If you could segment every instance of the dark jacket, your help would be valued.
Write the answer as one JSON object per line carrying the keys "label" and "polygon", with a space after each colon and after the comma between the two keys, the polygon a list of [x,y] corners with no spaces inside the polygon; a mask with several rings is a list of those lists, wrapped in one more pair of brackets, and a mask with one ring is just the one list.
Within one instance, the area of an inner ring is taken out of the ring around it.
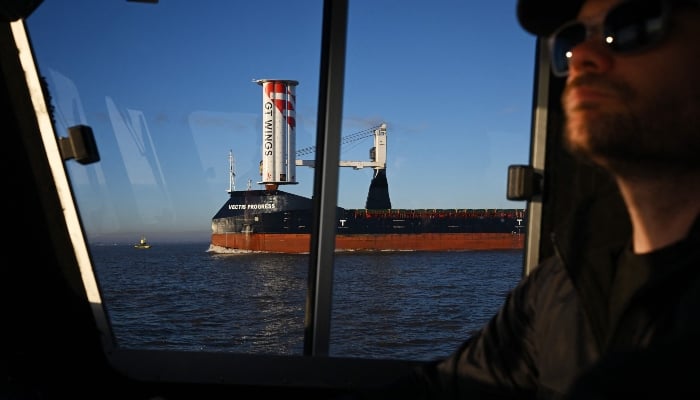
{"label": "dark jacket", "polygon": [[[569,395],[573,398],[603,398],[662,386],[667,390],[681,390],[673,380],[685,376],[697,377],[696,393],[700,384],[700,359],[691,355],[697,355],[700,320],[700,219],[698,216],[688,237],[683,241],[645,256],[633,256],[628,241],[588,241],[581,252],[577,244],[581,239],[575,232],[565,237],[554,237],[557,254],[544,261],[511,291],[500,310],[485,327],[468,340],[447,359],[427,364],[414,375],[374,393],[368,398],[499,398],[533,398],[556,399]],[[655,358],[661,355],[682,357],[675,362],[659,365]],[[639,383],[634,376],[645,376],[647,380]]]}

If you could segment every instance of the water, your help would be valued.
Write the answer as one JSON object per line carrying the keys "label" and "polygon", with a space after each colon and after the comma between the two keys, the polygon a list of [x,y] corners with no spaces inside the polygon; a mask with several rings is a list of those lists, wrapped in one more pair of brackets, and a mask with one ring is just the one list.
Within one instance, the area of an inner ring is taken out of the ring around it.
{"label": "water", "polygon": [[[191,244],[156,244],[149,250],[134,249],[132,245],[94,246],[91,250],[104,301],[119,345],[126,348],[184,350],[268,354],[302,354],[304,314],[309,256],[304,255],[252,254],[215,254],[207,252],[208,243]],[[447,355],[494,314],[521,275],[523,256],[521,251],[480,251],[476,252],[396,253],[346,253],[335,255],[330,356],[426,360]]]}

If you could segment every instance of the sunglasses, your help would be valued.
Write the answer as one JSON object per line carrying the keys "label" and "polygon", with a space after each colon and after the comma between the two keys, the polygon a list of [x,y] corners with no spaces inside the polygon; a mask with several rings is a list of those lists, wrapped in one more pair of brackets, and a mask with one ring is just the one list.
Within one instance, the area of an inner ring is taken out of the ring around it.
{"label": "sunglasses", "polygon": [[611,9],[605,17],[602,26],[589,26],[579,21],[571,21],[558,28],[548,39],[553,75],[561,77],[568,76],[569,60],[572,55],[572,49],[585,41],[594,34],[600,34],[605,45],[614,52],[619,54],[630,53],[646,50],[660,41],[666,34],[668,30],[672,3],[700,4],[698,1],[679,1],[659,0],[655,1],[634,0],[621,3]]}

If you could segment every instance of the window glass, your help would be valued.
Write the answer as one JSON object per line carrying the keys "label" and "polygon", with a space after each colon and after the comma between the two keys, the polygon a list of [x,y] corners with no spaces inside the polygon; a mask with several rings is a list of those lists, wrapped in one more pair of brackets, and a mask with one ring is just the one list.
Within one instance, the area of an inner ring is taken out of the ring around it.
{"label": "window glass", "polygon": [[[524,234],[525,203],[506,199],[507,168],[512,164],[528,164],[535,39],[519,27],[512,2],[469,2],[448,0],[414,3],[360,0],[352,2],[349,9],[343,125],[344,139],[340,160],[371,162],[371,149],[385,145],[386,169],[344,167],[340,169],[339,205],[362,215],[339,221],[339,233],[356,228],[370,233],[374,253],[340,253],[335,261],[330,354],[340,356],[390,358],[430,359],[448,354],[489,319],[522,275]],[[371,131],[386,123],[385,143],[376,143]],[[419,252],[409,250],[418,248],[430,250]],[[342,247],[340,235],[335,242]],[[399,248],[399,252],[381,251]]]}
{"label": "window glass", "polygon": [[[64,138],[71,126],[88,125],[93,129],[101,161],[86,166],[69,160],[66,164],[104,303],[118,345],[124,348],[302,355],[309,266],[308,243],[312,223],[310,206],[313,191],[323,0],[295,2],[273,1],[140,2],[134,1],[45,0],[27,21],[40,72],[48,89],[56,134]],[[349,3],[338,214],[338,237],[350,231],[374,243],[372,251],[338,249],[333,266],[331,356],[376,358],[429,359],[446,354],[487,320],[522,273],[524,231],[513,223],[526,223],[525,203],[505,200],[507,165],[528,163],[534,40],[517,26],[513,4],[469,3],[445,0],[417,3],[360,0]],[[460,240],[464,248],[429,247]],[[454,239],[453,232],[474,234]],[[424,227],[431,224],[441,227],[437,232]]]}
{"label": "window glass", "polygon": [[[170,349],[301,355],[308,255],[256,255],[220,254],[209,251],[213,216],[229,201],[229,191],[259,189],[264,91],[257,79],[297,79],[296,133],[307,140],[315,134],[323,4],[321,0],[297,2],[273,1],[138,2],[134,1],[47,0],[26,20],[39,67],[51,97],[52,114],[57,135],[66,138],[69,126],[86,125],[92,127],[101,161],[86,166],[72,160],[66,163],[104,301],[119,347],[135,349]],[[314,174],[311,169],[294,190],[310,194]]]}

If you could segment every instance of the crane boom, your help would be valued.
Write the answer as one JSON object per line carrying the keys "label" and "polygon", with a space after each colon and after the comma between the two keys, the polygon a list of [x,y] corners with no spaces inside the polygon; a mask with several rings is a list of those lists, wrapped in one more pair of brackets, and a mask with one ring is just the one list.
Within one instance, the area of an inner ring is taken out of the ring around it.
{"label": "crane boom", "polygon": [[[370,150],[370,161],[340,161],[338,166],[345,167],[351,167],[355,169],[360,169],[370,167],[376,170],[382,170],[386,169],[386,148],[387,144],[386,135],[387,127],[386,123],[383,123],[373,130],[372,135],[374,135],[374,145]],[[351,135],[344,139],[342,143],[345,143],[363,138],[367,136],[364,131],[359,133]],[[301,160],[297,159],[295,162],[297,166],[315,167],[315,160]],[[298,151],[297,154],[307,154],[313,151],[314,147],[310,147]]]}

